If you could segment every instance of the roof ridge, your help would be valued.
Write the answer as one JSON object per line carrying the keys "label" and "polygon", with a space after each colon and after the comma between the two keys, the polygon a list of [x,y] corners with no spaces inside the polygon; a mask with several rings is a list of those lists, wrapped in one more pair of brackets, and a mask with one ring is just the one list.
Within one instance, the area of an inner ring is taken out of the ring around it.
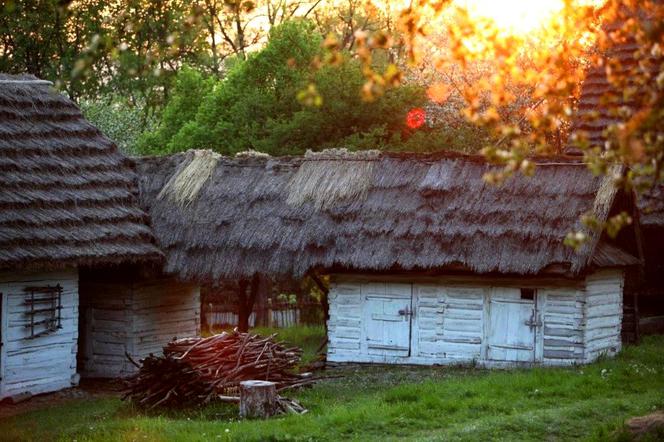
{"label": "roof ridge", "polygon": [[19,84],[42,85],[46,85],[53,86],[53,82],[46,80],[39,80],[41,79],[33,80],[20,80],[4,79],[0,79],[0,84]]}
{"label": "roof ridge", "polygon": [[[424,153],[420,152],[408,152],[380,151],[375,149],[352,151],[342,148],[334,148],[315,151],[308,149],[305,154],[297,155],[285,155],[273,156],[268,154],[236,155],[220,154],[210,149],[191,149],[166,155],[152,155],[132,157],[136,161],[148,161],[180,156],[185,157],[190,154],[199,155],[205,152],[213,153],[217,159],[228,165],[245,166],[255,166],[261,163],[291,161],[311,162],[322,161],[374,162],[386,159],[425,161],[433,161],[461,159],[491,165],[500,166],[500,164],[490,162],[482,154],[473,154],[449,150],[445,150]],[[538,166],[586,166],[589,164],[577,156],[569,155],[554,155],[550,156],[538,155],[526,157]]]}

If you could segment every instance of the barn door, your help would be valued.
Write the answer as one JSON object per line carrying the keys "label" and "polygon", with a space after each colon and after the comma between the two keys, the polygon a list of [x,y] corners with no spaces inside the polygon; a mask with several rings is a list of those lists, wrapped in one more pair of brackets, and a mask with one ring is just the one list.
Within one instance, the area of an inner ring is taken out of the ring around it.
{"label": "barn door", "polygon": [[412,307],[412,286],[408,284],[383,284],[367,284],[363,286],[363,307],[367,352],[371,355],[406,357],[410,356],[410,346]]}
{"label": "barn door", "polygon": [[540,317],[537,307],[537,295],[535,290],[526,289],[494,288],[490,298],[488,337],[487,358],[495,361],[518,362],[536,362],[536,350],[537,330],[541,325]]}

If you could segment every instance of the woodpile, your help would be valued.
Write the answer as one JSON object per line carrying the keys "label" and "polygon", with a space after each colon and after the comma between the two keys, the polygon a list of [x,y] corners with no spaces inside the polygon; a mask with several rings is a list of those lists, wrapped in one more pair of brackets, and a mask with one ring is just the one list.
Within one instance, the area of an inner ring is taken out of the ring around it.
{"label": "woodpile", "polygon": [[236,402],[241,381],[262,380],[274,382],[278,392],[286,389],[312,384],[315,380],[309,373],[297,374],[295,369],[301,358],[302,350],[296,347],[285,347],[282,343],[274,341],[275,335],[267,337],[234,331],[224,333],[205,338],[188,338],[171,341],[164,347],[163,356],[151,355],[141,361],[140,370],[130,380],[124,397],[141,407],[154,408],[158,406],[171,407],[184,407],[199,406],[216,400]]}

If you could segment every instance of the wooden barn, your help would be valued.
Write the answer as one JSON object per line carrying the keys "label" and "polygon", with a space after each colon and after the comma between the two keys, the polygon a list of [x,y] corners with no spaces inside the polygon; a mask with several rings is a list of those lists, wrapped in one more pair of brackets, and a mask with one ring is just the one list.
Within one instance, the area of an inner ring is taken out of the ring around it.
{"label": "wooden barn", "polygon": [[337,150],[284,159],[253,155],[229,159],[207,151],[192,151],[167,157],[138,160],[143,205],[151,214],[154,230],[167,257],[166,270],[186,278],[206,278],[210,281],[251,279],[255,274],[296,277],[312,272],[330,275],[328,361],[439,364],[475,361],[486,365],[539,364],[555,365],[590,362],[602,354],[613,355],[622,347],[620,338],[624,269],[637,264],[634,251],[590,230],[587,245],[579,252],[562,244],[567,233],[581,227],[579,219],[583,213],[594,213],[600,221],[633,201],[615,190],[609,179],[593,177],[582,162],[564,157],[539,159],[535,177],[516,176],[498,188],[485,183],[481,176],[491,168],[481,157],[444,153],[433,155],[392,154],[369,151],[353,153]]}
{"label": "wooden barn", "polygon": [[[16,76],[0,75],[0,236],[0,398],[25,394],[37,394],[75,385],[81,375],[117,376],[125,373],[125,351],[137,358],[176,335],[197,333],[198,309],[197,288],[182,284],[162,283],[158,277],[163,255],[156,245],[146,214],[138,205],[136,176],[131,162],[118,151],[115,145],[84,119],[76,106],[47,82],[28,75]],[[184,311],[179,328],[167,327],[176,311]]]}

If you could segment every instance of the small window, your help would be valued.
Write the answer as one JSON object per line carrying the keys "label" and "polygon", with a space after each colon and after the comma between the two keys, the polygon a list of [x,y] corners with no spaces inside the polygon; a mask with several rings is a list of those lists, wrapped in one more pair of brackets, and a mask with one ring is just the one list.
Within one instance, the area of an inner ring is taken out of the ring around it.
{"label": "small window", "polygon": [[25,325],[29,333],[26,339],[34,339],[38,337],[53,333],[62,328],[61,321],[62,299],[62,288],[59,284],[55,286],[29,287],[24,288],[25,296],[24,304],[26,307],[25,315],[28,317]]}
{"label": "small window", "polygon": [[534,300],[535,298],[535,289],[523,288],[521,288],[520,291],[521,296],[520,296],[522,300]]}

